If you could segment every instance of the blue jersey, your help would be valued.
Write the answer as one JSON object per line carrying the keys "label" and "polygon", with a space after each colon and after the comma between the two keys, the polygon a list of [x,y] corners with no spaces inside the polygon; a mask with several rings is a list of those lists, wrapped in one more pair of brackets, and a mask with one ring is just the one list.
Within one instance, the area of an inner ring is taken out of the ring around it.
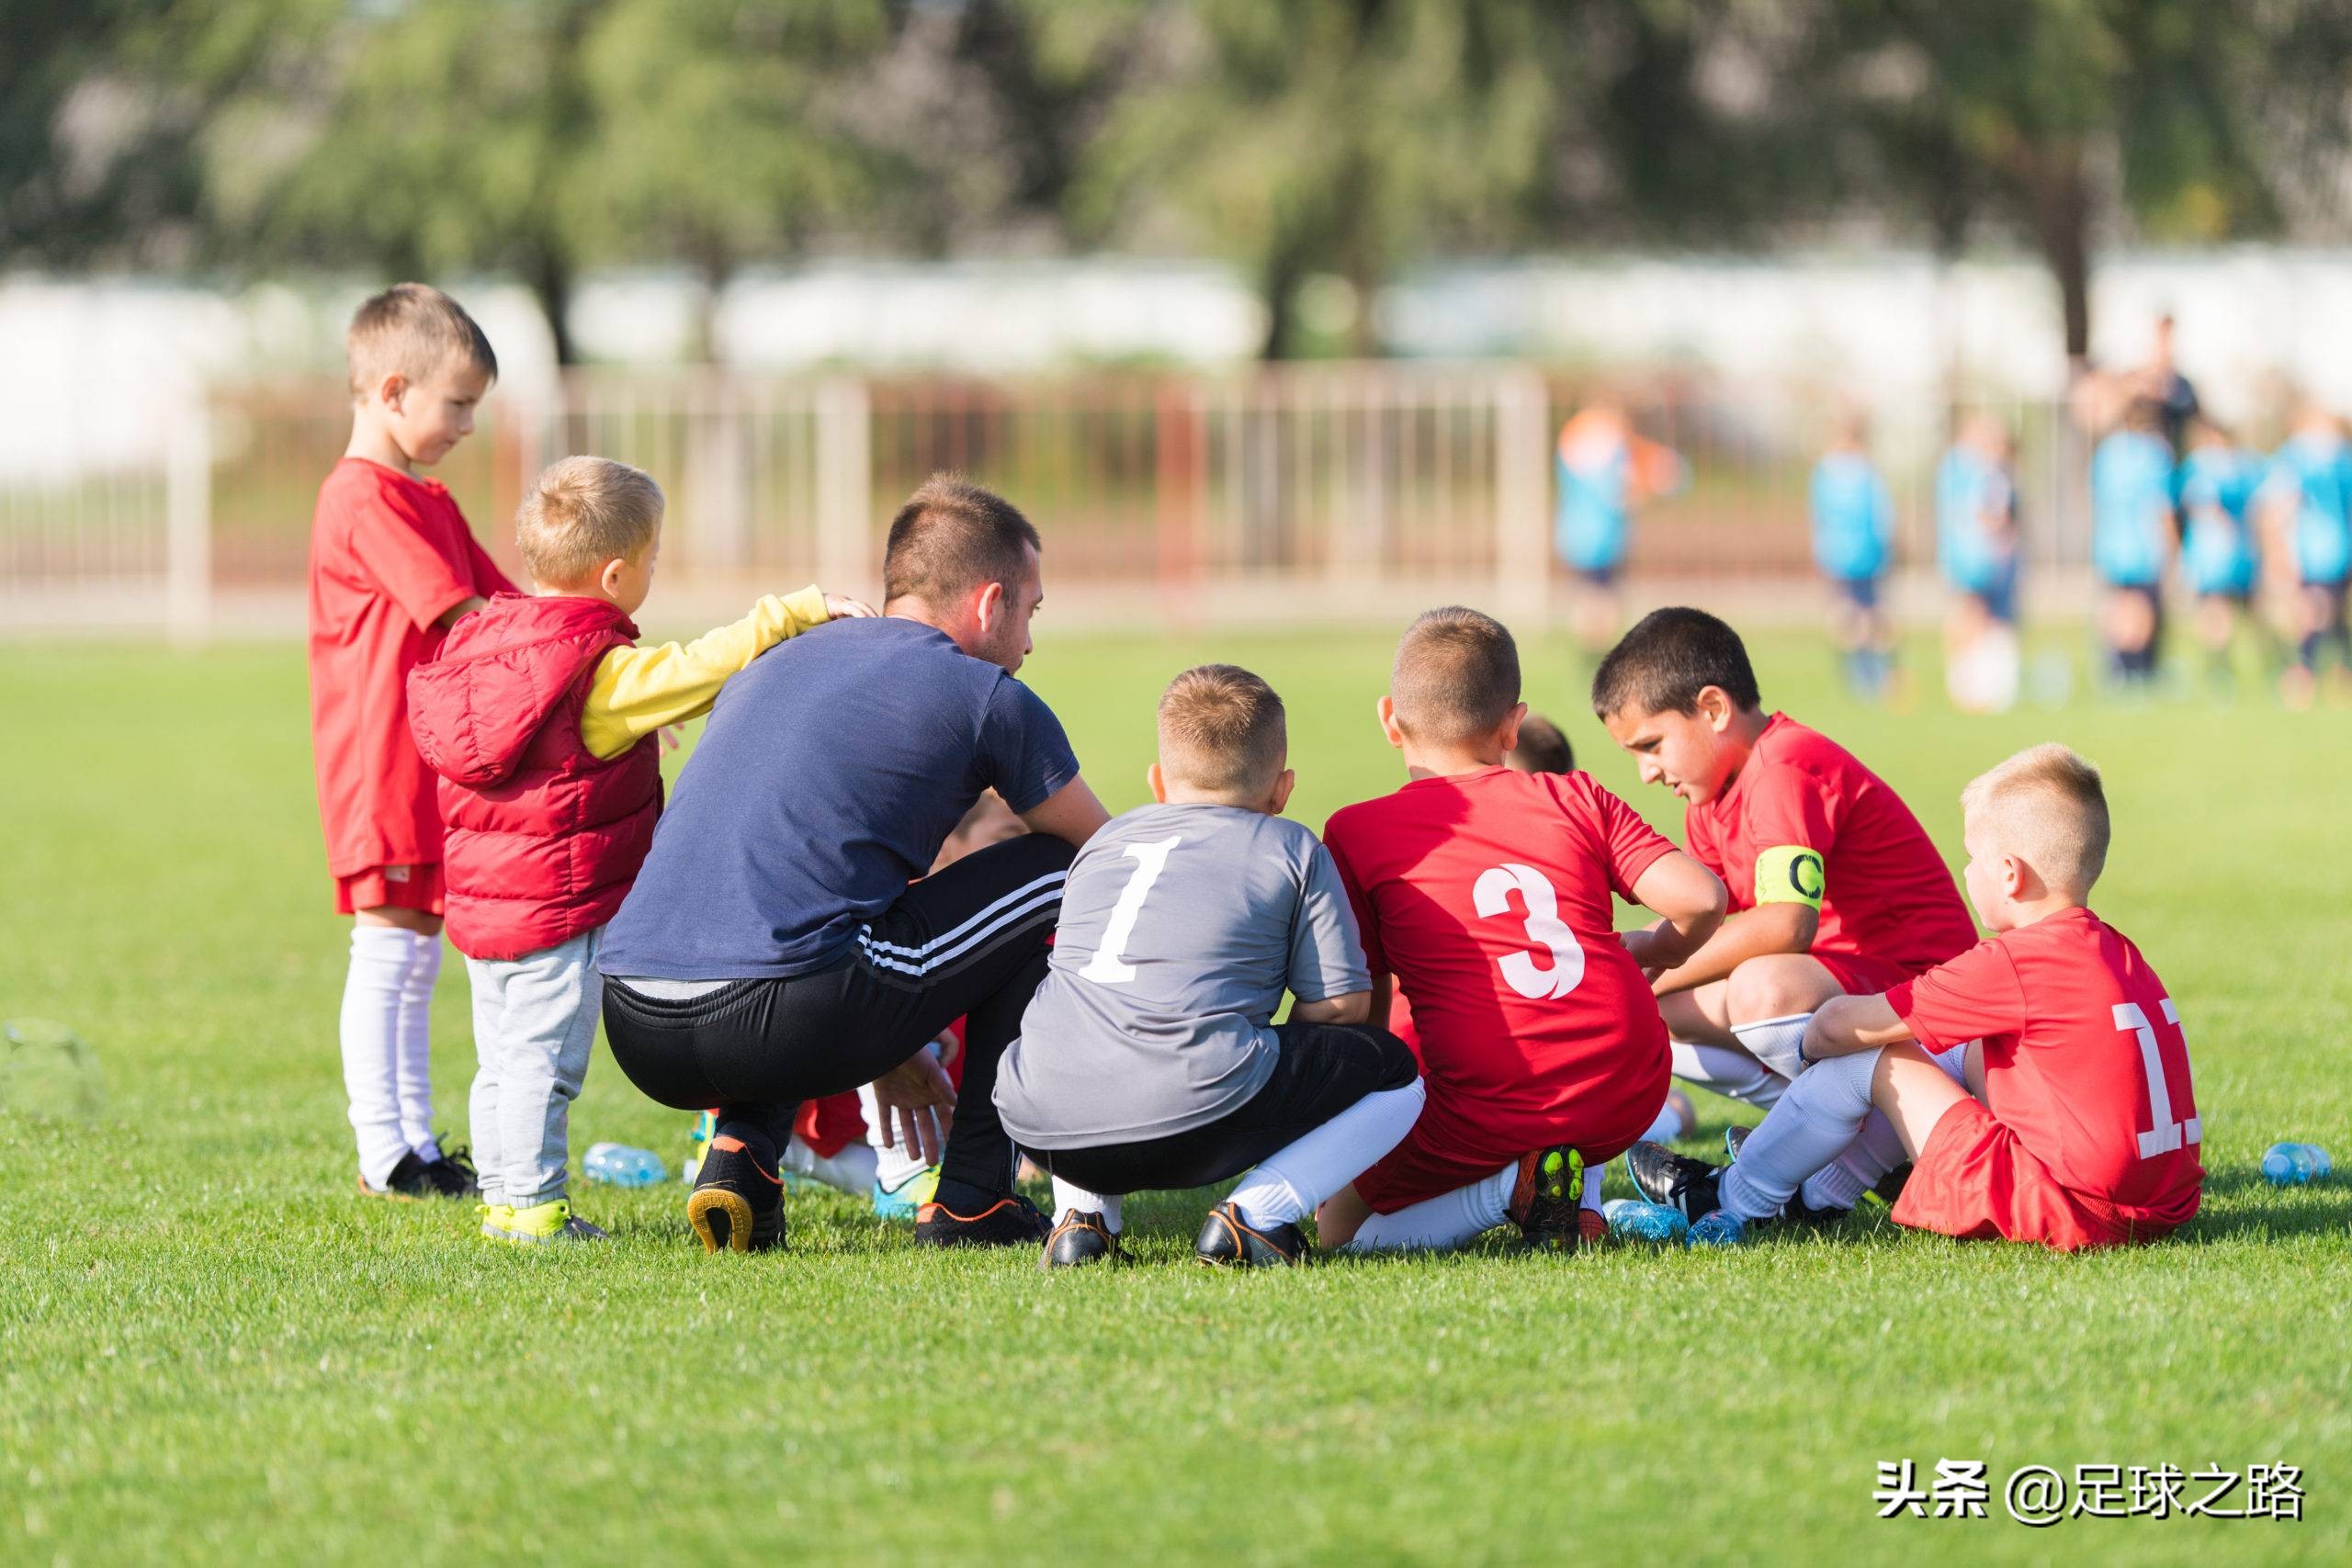
{"label": "blue jersey", "polygon": [[1894,530],[1893,507],[1888,489],[1869,457],[1859,453],[1832,453],[1822,457],[1813,472],[1810,493],[1814,552],[1820,570],[1830,578],[1849,581],[1879,578],[1887,568]]}
{"label": "blue jersey", "polygon": [[1555,546],[1561,559],[1575,570],[1589,571],[1611,570],[1622,565],[1625,558],[1630,526],[1631,454],[1622,444],[1599,462],[1572,467],[1564,456],[1557,460],[1558,494],[1555,522]]}
{"label": "blue jersey", "polygon": [[1967,447],[1955,446],[1942,459],[1937,474],[1938,554],[1939,566],[1951,584],[1962,592],[1991,596],[2004,594],[2014,579],[2016,564],[2013,540],[1996,537],[1987,530],[1984,517],[2014,515],[2014,491],[2003,467]]}
{"label": "blue jersey", "polygon": [[2155,433],[2120,429],[2102,439],[2094,454],[2090,472],[2093,563],[2102,579],[2114,586],[2153,587],[2161,577],[2173,520],[2173,463],[2170,449]]}
{"label": "blue jersey", "polygon": [[2352,575],[2352,452],[2340,438],[2314,433],[2293,435],[2274,457],[2267,485],[2293,499],[2297,512],[2290,536],[2297,570],[2304,583],[2333,586]]}
{"label": "blue jersey", "polygon": [[2177,473],[2179,502],[2185,525],[2182,567],[2192,589],[2199,593],[2241,595],[2251,592],[2258,578],[2258,555],[2247,515],[2261,479],[2260,461],[2250,455],[2224,446],[2194,447],[2183,459]]}

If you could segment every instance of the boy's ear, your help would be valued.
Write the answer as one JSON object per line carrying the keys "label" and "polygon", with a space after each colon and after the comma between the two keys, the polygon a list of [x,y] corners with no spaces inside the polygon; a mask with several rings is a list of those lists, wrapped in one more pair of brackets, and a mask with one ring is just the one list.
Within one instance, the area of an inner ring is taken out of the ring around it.
{"label": "boy's ear", "polygon": [[1388,742],[1393,748],[1401,750],[1405,739],[1404,734],[1396,719],[1393,697],[1385,694],[1377,700],[1375,710],[1378,721]]}
{"label": "boy's ear", "polygon": [[1529,711],[1528,705],[1522,701],[1517,704],[1502,723],[1498,735],[1501,749],[1506,754],[1517,748],[1520,730]]}
{"label": "boy's ear", "polygon": [[1148,766],[1147,774],[1148,785],[1155,803],[1165,804],[1168,798],[1164,774],[1159,764],[1156,761]]}
{"label": "boy's ear", "polygon": [[1728,694],[1718,686],[1709,685],[1702,689],[1696,699],[1698,713],[1713,732],[1720,734],[1725,731],[1736,710]]}
{"label": "boy's ear", "polygon": [[615,596],[618,593],[621,575],[629,564],[626,559],[617,558],[605,562],[597,579],[601,590],[606,596]]}
{"label": "boy's ear", "polygon": [[378,400],[383,405],[396,412],[400,412],[408,386],[405,377],[397,371],[386,375],[379,382],[377,390]]}
{"label": "boy's ear", "polygon": [[1296,775],[1294,769],[1285,767],[1275,783],[1271,794],[1269,815],[1279,817],[1283,814],[1295,787]]}

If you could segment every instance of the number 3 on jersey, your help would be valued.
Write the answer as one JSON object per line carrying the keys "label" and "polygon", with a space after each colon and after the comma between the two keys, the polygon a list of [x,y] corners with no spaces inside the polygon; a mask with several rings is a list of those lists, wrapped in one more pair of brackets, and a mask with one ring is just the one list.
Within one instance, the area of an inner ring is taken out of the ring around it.
{"label": "number 3 on jersey", "polygon": [[1135,979],[1137,970],[1122,956],[1151,887],[1164,869],[1170,853],[1182,841],[1181,834],[1159,841],[1124,846],[1124,854],[1137,864],[1114,904],[1097,950],[1078,974],[1080,977],[1101,984],[1120,984]]}
{"label": "number 3 on jersey", "polygon": [[1502,978],[1519,994],[1532,1000],[1565,998],[1580,984],[1586,970],[1586,955],[1569,928],[1559,919],[1556,891],[1543,874],[1524,864],[1507,863],[1481,873],[1474,886],[1474,908],[1482,919],[1510,914],[1510,893],[1518,892],[1525,907],[1524,930],[1529,940],[1550,954],[1550,967],[1541,967],[1529,953],[1513,953],[1498,960]]}

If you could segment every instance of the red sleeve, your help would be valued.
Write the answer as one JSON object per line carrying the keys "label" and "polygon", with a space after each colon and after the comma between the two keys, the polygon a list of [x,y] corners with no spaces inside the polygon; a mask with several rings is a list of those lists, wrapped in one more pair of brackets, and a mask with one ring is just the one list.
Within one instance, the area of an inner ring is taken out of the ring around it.
{"label": "red sleeve", "polygon": [[493,558],[469,531],[466,542],[476,594],[486,599],[501,592],[518,594],[522,592],[506,575]]}
{"label": "red sleeve", "polygon": [[424,630],[452,607],[478,592],[476,588],[433,542],[424,530],[429,525],[404,495],[390,487],[381,487],[349,510],[348,536],[351,554],[413,625]]}
{"label": "red sleeve", "polygon": [[1946,963],[1887,990],[1884,999],[1923,1046],[1934,1052],[1984,1036],[2018,1033],[2024,1024],[2025,998],[2013,961],[1998,941],[1988,940]]}
{"label": "red sleeve", "polygon": [[1606,788],[1588,782],[1589,805],[1597,819],[1614,895],[1627,902],[1638,902],[1632,892],[1633,885],[1657,861],[1676,847],[1650,826],[1634,809]]}
{"label": "red sleeve", "polygon": [[1837,834],[1830,818],[1826,789],[1822,781],[1804,770],[1783,763],[1764,762],[1762,773],[1749,782],[1742,810],[1747,842],[1758,857],[1770,849],[1786,846],[1812,849],[1826,861]]}
{"label": "red sleeve", "polygon": [[1324,844],[1337,869],[1355,918],[1370,975],[1375,978],[1391,973],[1383,950],[1374,908],[1353,869],[1340,837],[1333,835],[1342,826],[1336,817],[1326,824]]}

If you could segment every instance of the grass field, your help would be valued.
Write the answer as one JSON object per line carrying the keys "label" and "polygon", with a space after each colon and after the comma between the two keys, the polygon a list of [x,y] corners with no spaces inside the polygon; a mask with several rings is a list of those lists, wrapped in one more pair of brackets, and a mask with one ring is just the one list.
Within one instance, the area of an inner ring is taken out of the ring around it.
{"label": "grass field", "polygon": [[[2172,1245],[2075,1258],[1900,1234],[1876,1220],[1724,1254],[1610,1250],[1551,1261],[1498,1242],[1464,1256],[1329,1264],[1273,1278],[1216,1275],[1186,1262],[1203,1199],[1176,1193],[1130,1205],[1142,1267],[1047,1279],[1023,1256],[929,1256],[844,1199],[794,1196],[787,1254],[707,1260],[690,1243],[678,1189],[577,1192],[613,1246],[524,1257],[472,1240],[470,1211],[356,1198],[334,1039],[345,948],[317,842],[300,649],[0,649],[11,715],[0,867],[0,1013],[67,1019],[101,1054],[110,1100],[91,1127],[0,1114],[0,1562],[1479,1562],[2127,1559],[2341,1562],[2352,1555],[2352,1256],[2345,1184],[2274,1191],[2256,1173],[2265,1145],[2297,1135],[2352,1156],[2352,846],[2344,801],[2352,742],[2342,711],[2082,705],[1993,720],[1858,711],[1837,695],[1817,646],[1794,637],[1761,647],[1768,697],[1837,733],[1903,790],[1955,858],[1959,785],[2019,744],[2064,739],[2107,767],[2118,841],[2098,903],[2165,976],[2189,1031],[2210,1178],[2204,1217]],[[1181,665],[1211,653],[1260,669],[1289,699],[1303,821],[1398,781],[1369,716],[1387,663],[1385,637],[1057,642],[1048,620],[1029,678],[1066,718],[1090,775],[1115,809],[1141,799],[1153,693]],[[2079,1518],[2034,1531],[2004,1517],[1998,1483],[2019,1465],[2302,1466],[2301,1523]],[[1877,1521],[1874,1461],[1985,1460],[1996,1486],[1989,1519]],[[1531,698],[1563,720],[1593,771],[1665,824],[1676,803],[1634,783],[1582,707],[1563,650],[1530,648]],[[639,1099],[599,1053],[572,1133],[681,1151],[684,1118]],[[438,1100],[459,1135],[471,1055],[463,972],[452,963],[435,1006]],[[1697,1148],[1718,1140],[1729,1106],[1706,1100]]]}

